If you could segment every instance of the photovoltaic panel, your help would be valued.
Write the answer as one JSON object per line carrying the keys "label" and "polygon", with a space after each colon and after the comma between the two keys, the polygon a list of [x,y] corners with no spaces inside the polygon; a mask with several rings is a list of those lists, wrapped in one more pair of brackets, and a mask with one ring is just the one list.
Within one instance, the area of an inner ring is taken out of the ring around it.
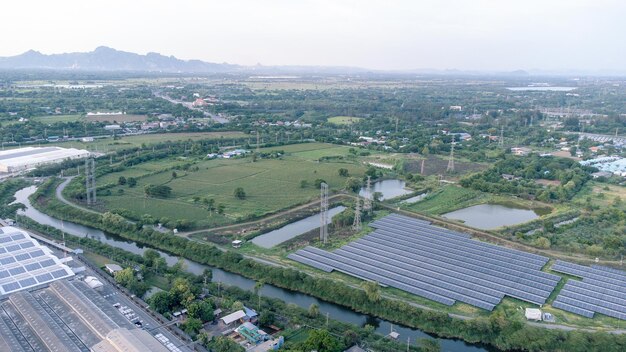
{"label": "photovoltaic panel", "polygon": [[449,305],[458,301],[491,311],[506,295],[536,304],[544,304],[561,277],[540,271],[549,258],[487,244],[473,240],[466,234],[461,234],[431,225],[426,221],[419,221],[394,214],[373,222],[374,232],[333,252],[329,252],[313,247],[307,247],[292,254],[288,258],[328,272],[336,270],[362,279],[376,281],[383,285],[393,287]]}
{"label": "photovoltaic panel", "polygon": [[594,313],[598,313],[626,321],[626,276],[623,276],[620,270],[605,267],[595,266],[590,267],[558,260],[552,267],[552,270],[575,276],[582,278],[582,281],[570,279],[560,292],[557,301],[568,306],[563,309],[589,318],[589,312]]}

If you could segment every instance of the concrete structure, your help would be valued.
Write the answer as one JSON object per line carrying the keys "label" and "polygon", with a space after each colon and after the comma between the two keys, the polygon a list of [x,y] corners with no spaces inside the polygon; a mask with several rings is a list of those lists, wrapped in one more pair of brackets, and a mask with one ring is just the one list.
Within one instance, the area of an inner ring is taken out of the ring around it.
{"label": "concrete structure", "polygon": [[526,308],[525,311],[525,316],[527,320],[531,320],[540,321],[542,320],[542,312],[540,309],[532,308]]}
{"label": "concrete structure", "polygon": [[62,162],[63,161],[84,158],[90,155],[89,151],[72,148],[49,147],[28,147],[23,148],[0,151],[0,172],[9,173],[16,173],[32,169],[42,165]]}
{"label": "concrete structure", "polygon": [[221,318],[222,322],[227,325],[229,325],[235,322],[239,321],[243,321],[246,317],[246,313],[242,310],[239,310]]}
{"label": "concrete structure", "polygon": [[514,147],[512,148],[511,149],[511,153],[518,156],[525,156],[531,153],[532,150],[530,148],[524,147]]}
{"label": "concrete structure", "polygon": [[92,351],[97,352],[143,352],[147,351],[156,352],[168,352],[169,350],[155,339],[154,337],[144,330],[138,329],[129,330],[125,328],[119,328],[112,331],[106,335],[106,339],[92,347]]}
{"label": "concrete structure", "polygon": [[114,274],[119,271],[123,270],[124,269],[120,266],[116,264],[105,264],[105,267],[108,272],[113,275]]}

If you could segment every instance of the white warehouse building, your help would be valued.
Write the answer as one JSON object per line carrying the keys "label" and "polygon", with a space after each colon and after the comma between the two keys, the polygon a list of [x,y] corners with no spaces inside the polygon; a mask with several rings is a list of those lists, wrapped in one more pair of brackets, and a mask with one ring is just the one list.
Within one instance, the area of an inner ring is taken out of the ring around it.
{"label": "white warehouse building", "polygon": [[23,148],[0,151],[0,172],[7,173],[15,173],[31,169],[45,164],[58,163],[70,159],[76,159],[88,157],[91,154],[86,150],[72,148],[50,147],[26,147]]}

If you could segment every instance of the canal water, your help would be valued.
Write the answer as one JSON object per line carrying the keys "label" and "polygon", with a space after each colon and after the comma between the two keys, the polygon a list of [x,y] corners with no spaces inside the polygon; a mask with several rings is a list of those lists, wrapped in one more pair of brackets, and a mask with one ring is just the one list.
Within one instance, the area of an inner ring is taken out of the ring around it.
{"label": "canal water", "polygon": [[[372,194],[379,191],[382,195],[381,200],[386,200],[390,199],[407,194],[411,193],[412,191],[405,188],[406,182],[402,180],[396,179],[389,179],[376,182],[372,185]],[[364,187],[358,192],[361,197],[366,197],[366,188]]]}
{"label": "canal water", "polygon": [[[307,295],[266,284],[259,291],[261,295],[278,299],[295,304],[303,308],[307,308],[312,304],[317,304],[320,308],[320,312],[324,315],[328,313],[329,317],[336,320],[361,326],[368,324],[374,326],[377,332],[384,335],[388,334],[392,326],[389,322],[367,315],[358,313],[342,306],[323,301]],[[90,237],[115,247],[123,249],[136,254],[143,254],[145,250],[149,248],[90,227],[56,219],[45,214],[32,207],[28,197],[36,191],[36,186],[30,186],[15,193],[16,203],[21,203],[25,205],[26,209],[17,213],[26,216],[42,224],[64,231],[69,234],[82,237]],[[461,340],[438,338],[419,330],[393,324],[393,331],[399,332],[401,342],[410,337],[411,344],[415,344],[416,340],[422,338],[435,339],[439,341],[442,351],[461,352],[495,351],[482,346],[469,344]],[[256,283],[255,281],[236,274],[195,262],[183,259],[186,265],[186,271],[200,276],[206,268],[212,270],[212,282],[221,282],[227,285],[234,286],[247,290],[253,290]],[[157,250],[166,260],[170,266],[174,264],[180,259],[164,252]]]}
{"label": "canal water", "polygon": [[[286,225],[280,228],[256,237],[251,240],[251,242],[265,248],[271,248],[279,244],[303,234],[320,227],[321,221],[321,214],[316,214],[300,220]],[[344,206],[338,206],[328,210],[330,218],[331,218],[346,209]]]}
{"label": "canal water", "polygon": [[428,193],[423,193],[416,196],[411,197],[401,201],[400,203],[403,204],[412,204],[420,201],[427,197],[430,194]]}
{"label": "canal water", "polygon": [[496,204],[480,204],[441,215],[446,218],[463,221],[467,225],[476,228],[485,230],[489,230],[504,226],[511,226],[527,222],[538,218],[540,216],[532,210],[512,207]]}

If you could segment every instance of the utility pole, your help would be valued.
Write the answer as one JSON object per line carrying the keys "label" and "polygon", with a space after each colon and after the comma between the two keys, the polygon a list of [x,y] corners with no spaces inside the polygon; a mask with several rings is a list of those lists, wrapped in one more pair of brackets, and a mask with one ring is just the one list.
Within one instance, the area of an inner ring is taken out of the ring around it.
{"label": "utility pole", "polygon": [[400,118],[396,117],[395,122],[395,131],[396,135],[398,133],[398,129],[399,119]]}
{"label": "utility pole", "polygon": [[504,141],[503,126],[501,126],[500,136],[499,143],[500,147],[504,147]]}
{"label": "utility pole", "polygon": [[257,142],[256,148],[256,152],[259,153],[260,149],[260,137],[258,129],[256,132]]}
{"label": "utility pole", "polygon": [[425,159],[422,159],[421,164],[420,174],[423,175],[424,173]]}
{"label": "utility pole", "polygon": [[372,177],[368,176],[367,181],[366,189],[365,193],[363,209],[364,211],[369,213],[372,209],[372,205],[371,178]]}
{"label": "utility pole", "polygon": [[327,244],[328,238],[328,221],[329,223],[328,214],[328,185],[325,183],[321,183],[321,190],[320,213],[321,222],[320,231],[320,241],[323,241],[324,244]]}
{"label": "utility pole", "polygon": [[447,172],[454,172],[454,150],[455,142],[453,141],[451,145],[450,158],[447,167]]}
{"label": "utility pole", "polygon": [[96,203],[96,195],[95,172],[95,161],[92,157],[85,160],[85,181],[86,185],[87,205],[91,205]]}
{"label": "utility pole", "polygon": [[360,198],[357,194],[356,201],[356,203],[354,217],[353,225],[352,226],[353,230],[357,232],[361,230],[361,213]]}

